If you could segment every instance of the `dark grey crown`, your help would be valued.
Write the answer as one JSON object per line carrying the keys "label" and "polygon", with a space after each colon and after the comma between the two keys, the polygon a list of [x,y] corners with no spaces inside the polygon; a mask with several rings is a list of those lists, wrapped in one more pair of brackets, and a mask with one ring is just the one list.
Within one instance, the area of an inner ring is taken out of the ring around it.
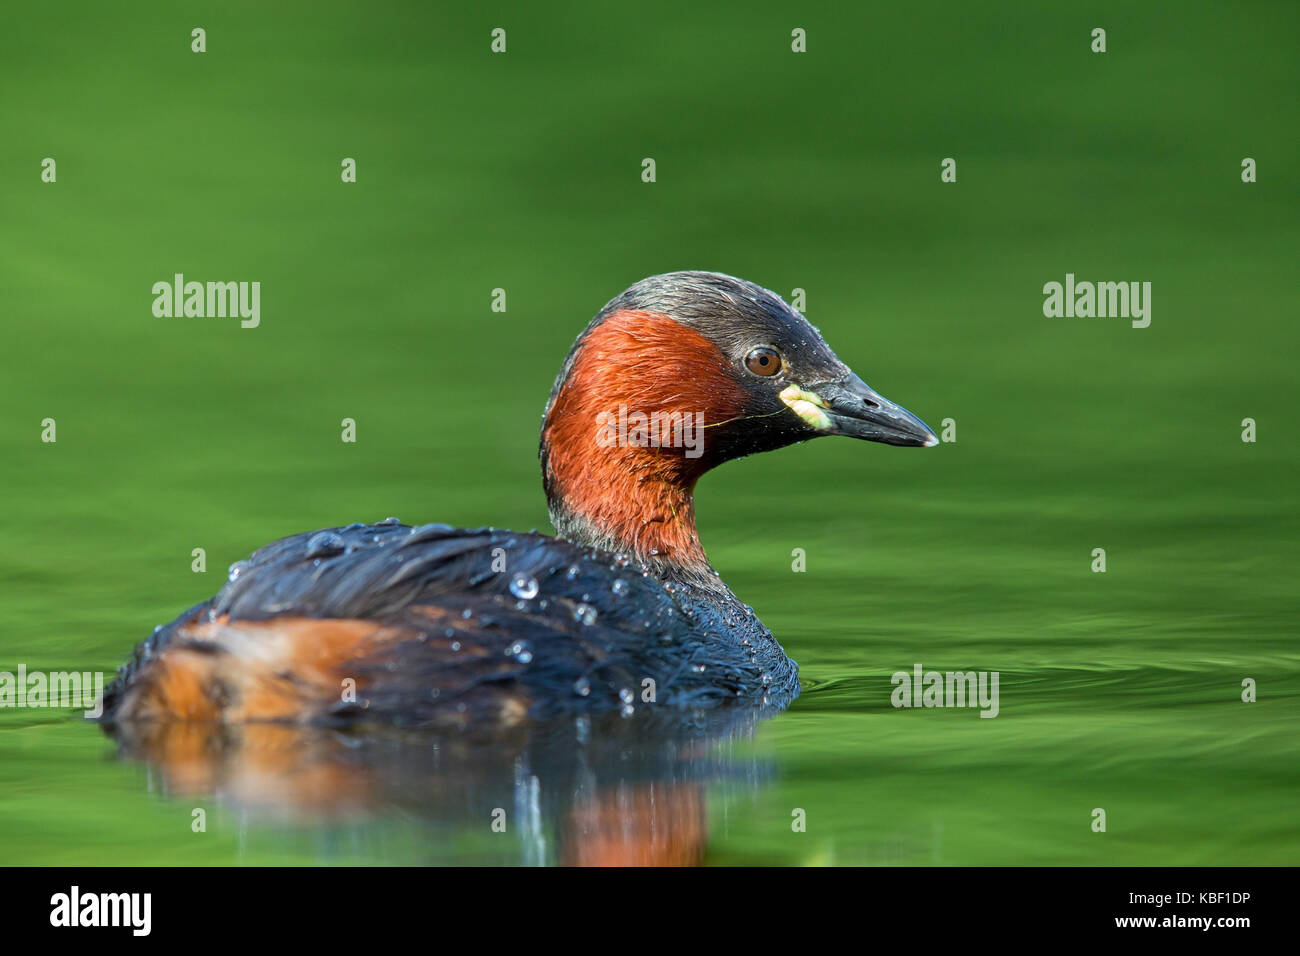
{"label": "dark grey crown", "polygon": [[681,271],[648,277],[631,286],[604,306],[597,316],[598,321],[619,310],[641,310],[663,313],[689,325],[728,319],[750,321],[765,315],[785,323],[798,315],[779,296],[757,284],[720,273],[697,271]]}

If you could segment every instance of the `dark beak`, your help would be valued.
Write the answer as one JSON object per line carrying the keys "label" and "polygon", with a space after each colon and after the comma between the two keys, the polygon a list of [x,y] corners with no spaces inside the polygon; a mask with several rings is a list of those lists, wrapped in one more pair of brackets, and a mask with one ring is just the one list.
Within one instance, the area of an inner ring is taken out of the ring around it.
{"label": "dark beak", "polygon": [[809,390],[815,392],[822,400],[831,425],[829,433],[899,446],[928,447],[938,444],[938,439],[925,422],[907,410],[880,395],[854,374],[850,373],[846,379],[812,386]]}

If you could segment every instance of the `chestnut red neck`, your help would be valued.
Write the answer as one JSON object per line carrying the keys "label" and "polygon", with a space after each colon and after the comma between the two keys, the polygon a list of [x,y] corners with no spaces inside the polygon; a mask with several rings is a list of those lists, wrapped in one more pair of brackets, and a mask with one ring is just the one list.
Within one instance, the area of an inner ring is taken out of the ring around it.
{"label": "chestnut red neck", "polygon": [[721,460],[710,447],[709,427],[744,415],[746,392],[729,372],[727,359],[710,339],[663,314],[637,310],[617,311],[587,330],[575,346],[548,405],[541,438],[543,478],[552,520],[559,534],[579,544],[620,553],[681,578],[701,580],[714,577],[696,532],[693,492],[697,479]]}

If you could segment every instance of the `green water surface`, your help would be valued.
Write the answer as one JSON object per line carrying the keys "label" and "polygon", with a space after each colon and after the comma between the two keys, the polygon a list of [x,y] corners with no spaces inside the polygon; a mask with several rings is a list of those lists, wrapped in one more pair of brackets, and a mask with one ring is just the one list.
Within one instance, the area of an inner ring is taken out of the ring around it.
{"label": "green water surface", "polygon": [[[865,380],[933,425],[952,418],[957,441],[918,451],[829,438],[729,465],[702,481],[697,498],[701,536],[715,566],[800,663],[806,690],[792,708],[712,754],[740,770],[707,775],[705,863],[943,864],[1294,864],[1300,861],[1300,655],[1297,651],[1297,69],[1298,8],[1292,3],[1099,3],[1076,15],[1057,4],[650,4],[350,5],[249,3],[7,6],[0,14],[0,320],[0,670],[114,670],[137,640],[220,587],[227,565],[282,534],[396,514],[406,521],[548,529],[535,452],[542,404],[573,337],[606,300],[642,276],[682,268],[722,270],[806,299],[806,315]],[[0,709],[0,862],[51,864],[169,864],[553,862],[547,841],[377,802],[338,820],[179,795],[72,711]],[[261,281],[261,324],[153,316],[151,286],[179,272],[196,279]],[[890,674],[915,666],[1000,673],[1000,713],[892,708]],[[1044,318],[1042,288],[1066,277],[1152,283],[1152,321]],[[1093,27],[1108,28],[1107,53],[1089,51]],[[357,159],[358,182],[340,182],[341,158]],[[489,52],[492,28],[507,29],[507,53]],[[210,809],[207,833],[191,832],[194,807]],[[207,29],[207,53],[190,52],[190,30]],[[57,183],[40,182],[42,158],[57,159]],[[957,183],[940,182],[942,158],[957,159]],[[807,53],[790,51],[792,28],[807,30]],[[1242,158],[1257,160],[1258,182],[1241,182]],[[356,444],[339,441],[343,418],[357,421]],[[191,571],[192,549],[206,549],[207,573]],[[641,181],[643,158],[656,159],[657,182]],[[57,421],[57,443],[40,440],[45,418]]]}

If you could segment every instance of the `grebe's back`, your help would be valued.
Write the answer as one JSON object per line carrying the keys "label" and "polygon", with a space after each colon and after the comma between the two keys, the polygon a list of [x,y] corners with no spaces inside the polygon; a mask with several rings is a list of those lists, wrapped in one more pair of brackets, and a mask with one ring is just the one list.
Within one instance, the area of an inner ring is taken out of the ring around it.
{"label": "grebe's back", "polygon": [[697,593],[690,584],[661,580],[626,557],[585,549],[546,535],[432,525],[412,527],[393,521],[300,534],[274,542],[232,567],[228,582],[214,598],[186,612],[141,645],[105,695],[105,721],[146,720],[345,722],[366,718],[397,724],[439,725],[656,705],[699,707],[742,698],[781,706],[798,692],[796,668],[751,611],[727,592]]}

